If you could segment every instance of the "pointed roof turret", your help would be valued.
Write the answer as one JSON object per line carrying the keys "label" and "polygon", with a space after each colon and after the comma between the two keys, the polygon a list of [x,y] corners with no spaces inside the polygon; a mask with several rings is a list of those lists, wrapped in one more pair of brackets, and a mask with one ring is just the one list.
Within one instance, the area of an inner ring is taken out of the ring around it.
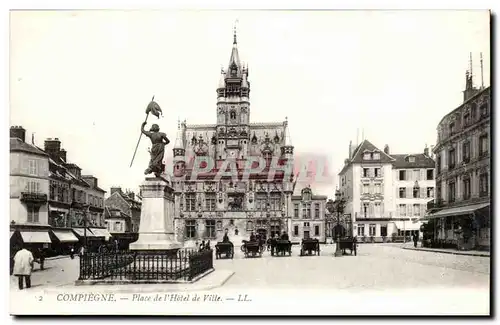
{"label": "pointed roof turret", "polygon": [[218,87],[220,89],[225,88],[225,73],[223,69],[221,67],[221,74]]}
{"label": "pointed roof turret", "polygon": [[285,126],[285,137],[284,141],[285,141],[284,145],[287,146],[292,146],[291,138],[288,126],[288,119],[286,116],[284,124]]}
{"label": "pointed roof turret", "polygon": [[233,41],[233,45],[231,54],[228,66],[228,69],[226,75],[230,77],[241,77],[242,67],[241,62],[239,56],[237,45],[236,29],[234,30]]}
{"label": "pointed roof turret", "polygon": [[178,126],[176,138],[174,146],[174,149],[184,149],[182,138],[181,124],[179,119],[178,121]]}

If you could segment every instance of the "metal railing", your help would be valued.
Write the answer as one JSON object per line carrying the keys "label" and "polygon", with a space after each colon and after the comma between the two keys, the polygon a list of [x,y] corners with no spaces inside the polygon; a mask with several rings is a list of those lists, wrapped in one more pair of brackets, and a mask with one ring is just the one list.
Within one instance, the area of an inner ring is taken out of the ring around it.
{"label": "metal railing", "polygon": [[190,281],[195,277],[213,268],[213,250],[198,251],[193,249],[183,249],[176,252],[132,251],[120,251],[101,253],[88,253],[80,257],[80,271],[79,280],[117,280],[140,281],[168,281],[185,280]]}

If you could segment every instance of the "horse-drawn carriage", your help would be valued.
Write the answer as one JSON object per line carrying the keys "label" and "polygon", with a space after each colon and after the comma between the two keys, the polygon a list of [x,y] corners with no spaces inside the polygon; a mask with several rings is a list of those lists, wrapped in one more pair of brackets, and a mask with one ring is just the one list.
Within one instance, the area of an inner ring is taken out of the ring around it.
{"label": "horse-drawn carriage", "polygon": [[244,253],[245,257],[257,257],[255,256],[261,257],[264,250],[264,245],[259,241],[251,241],[243,240],[242,242],[241,251]]}
{"label": "horse-drawn carriage", "polygon": [[354,252],[355,257],[357,254],[357,241],[355,237],[345,237],[347,238],[342,238],[338,240],[338,244],[341,251],[342,250],[343,255],[347,254],[346,253],[346,249],[347,249],[351,252],[350,253],[351,256]]}
{"label": "horse-drawn carriage", "polygon": [[285,256],[286,252],[290,256],[291,256],[292,248],[292,244],[290,240],[276,239],[272,239],[271,242],[271,250],[272,256]]}
{"label": "horse-drawn carriage", "polygon": [[216,259],[221,259],[223,254],[224,254],[224,258],[228,258],[233,259],[234,255],[234,247],[233,243],[228,241],[229,242],[218,242],[215,246],[215,251]]}
{"label": "horse-drawn carriage", "polygon": [[318,239],[314,239],[308,238],[302,240],[301,247],[300,256],[308,255],[312,255],[312,251],[314,254],[319,256],[320,254],[320,244]]}

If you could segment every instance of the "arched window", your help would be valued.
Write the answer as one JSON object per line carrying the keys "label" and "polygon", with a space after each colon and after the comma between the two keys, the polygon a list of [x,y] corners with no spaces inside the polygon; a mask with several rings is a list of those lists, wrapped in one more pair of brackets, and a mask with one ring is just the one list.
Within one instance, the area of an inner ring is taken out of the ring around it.
{"label": "arched window", "polygon": [[230,113],[230,117],[232,120],[236,119],[236,112],[235,111],[231,111]]}

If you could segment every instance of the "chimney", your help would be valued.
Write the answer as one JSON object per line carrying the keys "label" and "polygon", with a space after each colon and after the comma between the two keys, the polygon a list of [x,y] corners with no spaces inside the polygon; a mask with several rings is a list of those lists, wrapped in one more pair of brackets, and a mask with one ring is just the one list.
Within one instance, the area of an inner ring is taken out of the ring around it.
{"label": "chimney", "polygon": [[82,178],[94,188],[98,187],[97,186],[97,178],[92,175],[82,175]]}
{"label": "chimney", "polygon": [[390,153],[389,146],[386,144],[384,147],[384,154],[385,152],[388,156]]}
{"label": "chimney", "polygon": [[131,200],[135,200],[135,193],[131,191],[130,190],[127,194],[128,196]]}
{"label": "chimney", "polygon": [[110,195],[112,195],[116,192],[120,193],[118,194],[122,194],[122,192],[121,187],[111,187],[110,190]]}
{"label": "chimney", "polygon": [[59,152],[59,158],[65,162],[67,161],[67,154],[66,150],[62,149]]}
{"label": "chimney", "polygon": [[12,126],[10,129],[10,138],[17,138],[21,140],[22,142],[26,142],[25,141],[26,130],[21,126]]}
{"label": "chimney", "polygon": [[350,160],[349,159],[345,159],[344,162],[345,166],[346,165],[348,164]]}
{"label": "chimney", "polygon": [[59,155],[61,148],[61,143],[58,138],[53,139],[49,138],[45,140],[44,145],[44,150],[49,156],[54,157],[59,157]]}
{"label": "chimney", "polygon": [[429,156],[429,148],[426,146],[424,149],[424,155]]}

